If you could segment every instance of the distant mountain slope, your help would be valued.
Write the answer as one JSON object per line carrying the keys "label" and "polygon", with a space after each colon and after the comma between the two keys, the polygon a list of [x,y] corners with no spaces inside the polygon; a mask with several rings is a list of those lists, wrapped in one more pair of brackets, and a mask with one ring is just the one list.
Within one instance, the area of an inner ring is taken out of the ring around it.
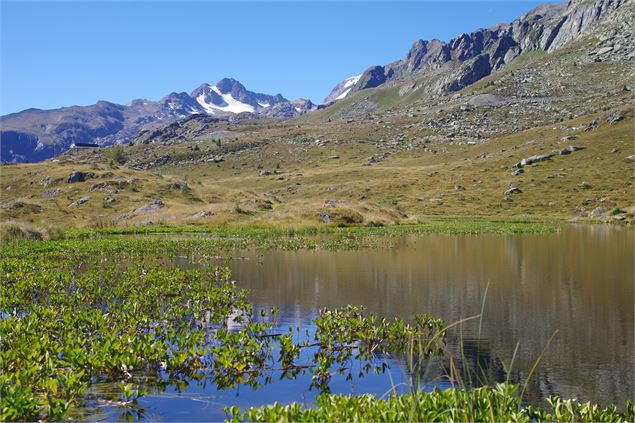
{"label": "distant mountain slope", "polygon": [[290,101],[279,94],[274,96],[248,91],[240,82],[226,77],[213,86],[205,83],[189,94],[173,92],[156,102],[142,99],[133,100],[128,105],[120,105],[102,101],[90,106],[74,106],[50,110],[30,109],[0,117],[0,162],[33,162],[48,159],[68,150],[75,143],[94,142],[103,145],[128,142],[144,130],[167,124],[179,119],[198,114],[226,117],[241,113],[248,113],[260,116],[287,118],[297,116],[315,108],[309,100],[302,99]]}
{"label": "distant mountain slope", "polygon": [[480,29],[468,34],[464,33],[446,43],[439,40],[419,40],[415,42],[404,59],[382,66],[372,66],[351,84],[351,78],[339,83],[327,98],[327,102],[340,100],[357,91],[425,77],[436,78],[435,85],[430,89],[439,93],[457,91],[485,77],[525,53],[536,51],[552,52],[589,31],[598,22],[608,19],[623,19],[625,14],[632,14],[632,2],[628,0],[573,0],[568,3],[545,4],[533,10],[509,24],[502,24],[486,29]]}

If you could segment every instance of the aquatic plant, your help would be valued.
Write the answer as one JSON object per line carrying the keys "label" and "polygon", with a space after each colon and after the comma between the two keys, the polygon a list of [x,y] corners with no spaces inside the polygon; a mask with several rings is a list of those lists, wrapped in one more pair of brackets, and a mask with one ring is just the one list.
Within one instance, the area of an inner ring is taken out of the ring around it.
{"label": "aquatic plant", "polygon": [[227,408],[226,412],[230,421],[237,422],[247,421],[258,422],[322,422],[326,421],[349,422],[401,422],[424,421],[430,422],[467,421],[496,422],[501,421],[524,422],[554,421],[607,422],[631,422],[635,417],[634,403],[628,402],[625,412],[619,412],[615,406],[601,407],[587,403],[580,403],[575,400],[563,400],[555,396],[549,399],[550,408],[542,409],[523,405],[517,391],[519,386],[510,384],[497,384],[497,385],[471,389],[454,389],[441,390],[437,388],[430,392],[418,391],[412,394],[398,395],[393,394],[386,398],[378,398],[371,394],[355,395],[342,395],[322,394],[317,398],[315,408],[296,403],[285,405],[278,404],[241,411],[240,407]]}
{"label": "aquatic plant", "polygon": [[[413,316],[413,320],[386,319],[365,313],[362,307],[351,306],[322,310],[314,321],[315,333],[302,335],[297,327],[286,331],[276,324],[277,309],[253,311],[244,291],[235,287],[229,269],[220,265],[236,251],[244,248],[292,250],[302,248],[345,249],[370,244],[369,238],[384,241],[399,233],[381,228],[359,230],[339,229],[325,238],[315,229],[272,231],[264,229],[239,230],[228,228],[219,230],[216,237],[202,239],[118,238],[91,232],[65,240],[8,242],[0,245],[0,402],[3,420],[57,420],[82,416],[79,408],[87,406],[94,410],[116,407],[124,418],[142,418],[144,411],[139,401],[148,390],[160,392],[171,386],[183,390],[190,384],[211,382],[220,390],[242,385],[256,388],[279,379],[310,375],[310,388],[322,392],[314,409],[295,404],[246,410],[228,409],[228,416],[234,420],[312,421],[317,420],[507,420],[518,421],[575,420],[586,421],[633,420],[633,407],[630,402],[624,411],[552,397],[549,410],[523,405],[521,389],[509,383],[476,388],[478,384],[453,371],[448,379],[461,381],[453,389],[426,393],[419,391],[420,374],[433,359],[443,352],[448,328],[443,321],[427,315]],[[387,398],[329,395],[331,379],[337,373],[350,380],[389,370],[386,357],[405,356],[412,390],[406,395],[392,394]],[[181,256],[200,270],[180,270],[168,259]],[[94,386],[112,386],[112,390],[94,390]]]}
{"label": "aquatic plant", "polygon": [[[276,309],[254,313],[244,294],[233,282],[228,268],[207,264],[202,271],[172,268],[161,263],[164,256],[180,251],[205,262],[209,257],[196,242],[182,244],[145,241],[122,243],[92,240],[17,244],[4,246],[0,269],[2,279],[0,333],[0,389],[3,420],[57,420],[68,416],[76,406],[92,401],[102,406],[126,407],[125,413],[140,412],[136,400],[145,394],[138,384],[159,389],[172,384],[182,390],[189,383],[210,381],[220,389],[241,385],[256,387],[272,382],[274,373],[293,378],[300,374],[311,373],[314,388],[328,392],[331,367],[350,372],[352,360],[365,362],[362,373],[385,371],[386,365],[375,365],[376,356],[400,348],[411,339],[437,338],[441,343],[431,344],[430,354],[442,347],[441,321],[423,315],[410,324],[399,319],[392,321],[363,315],[363,308],[350,307],[340,310],[322,310],[315,322],[318,330],[312,340],[281,333],[273,324]],[[88,395],[87,388],[96,383],[110,383],[117,387],[120,395],[113,398]]]}

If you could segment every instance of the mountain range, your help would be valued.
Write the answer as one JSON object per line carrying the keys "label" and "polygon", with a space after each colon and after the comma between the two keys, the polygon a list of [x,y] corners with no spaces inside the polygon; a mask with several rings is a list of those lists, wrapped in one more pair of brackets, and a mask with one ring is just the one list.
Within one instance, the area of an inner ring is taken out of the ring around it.
{"label": "mountain range", "polygon": [[257,117],[288,118],[300,115],[316,108],[309,100],[301,99],[289,101],[280,94],[270,95],[249,91],[236,79],[224,78],[215,85],[203,84],[191,92],[172,92],[158,101],[139,99],[133,100],[126,105],[122,105],[101,101],[89,106],[73,106],[50,110],[30,109],[0,117],[1,136],[0,151],[0,162],[34,162],[48,159],[66,151],[76,143],[96,143],[102,146],[129,142],[141,132],[194,115],[211,115],[228,119]]}
{"label": "mountain range", "polygon": [[544,4],[510,23],[462,34],[447,42],[439,40],[417,40],[403,59],[381,66],[372,66],[359,75],[348,78],[337,84],[319,107],[304,99],[289,101],[281,95],[268,95],[249,91],[237,80],[225,78],[214,85],[204,84],[189,93],[172,93],[157,101],[139,99],[123,105],[102,101],[90,106],[75,106],[49,110],[30,109],[0,117],[0,162],[31,162],[45,160],[68,150],[75,143],[93,142],[103,146],[129,142],[144,131],[157,128],[194,115],[211,115],[229,120],[257,118],[290,119],[320,109],[331,109],[329,116],[349,117],[375,110],[385,99],[377,102],[368,96],[356,101],[347,101],[357,93],[398,87],[398,99],[437,99],[467,87],[500,70],[516,60],[532,54],[549,54],[588,33],[600,23],[611,23],[611,29],[601,33],[602,41],[596,51],[590,53],[594,60],[621,60],[632,61],[635,57],[630,38],[633,22],[633,9],[631,0],[576,0],[565,3]]}

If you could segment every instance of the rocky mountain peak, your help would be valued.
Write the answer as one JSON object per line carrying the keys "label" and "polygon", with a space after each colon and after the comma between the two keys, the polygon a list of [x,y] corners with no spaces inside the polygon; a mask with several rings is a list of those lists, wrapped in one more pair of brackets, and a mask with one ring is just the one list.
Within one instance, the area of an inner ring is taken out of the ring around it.
{"label": "rocky mountain peak", "polygon": [[238,81],[232,78],[224,78],[216,83],[216,87],[224,94],[234,92],[247,92],[246,88]]}
{"label": "rocky mountain peak", "polygon": [[[404,59],[382,66],[374,66],[367,69],[346,94],[375,87],[394,81],[414,79],[433,74],[444,75],[437,87],[438,92],[456,91],[496,71],[523,53],[538,50],[550,52],[561,47],[588,32],[600,21],[625,18],[619,14],[628,13],[633,0],[572,0],[567,3],[550,3],[539,6],[509,24],[499,24],[487,29],[479,29],[469,33],[463,33],[446,43],[439,40],[416,40]],[[342,92],[343,81],[334,88],[327,100],[336,101],[340,99],[336,94]]]}
{"label": "rocky mountain peak", "polygon": [[191,97],[195,98],[202,94],[206,93],[206,92],[210,91],[211,87],[208,83],[203,83],[198,87],[191,92],[190,95]]}
{"label": "rocky mountain peak", "polygon": [[386,76],[384,67],[380,66],[372,66],[364,72],[359,80],[356,84],[356,89],[360,89],[373,88],[378,86],[382,84],[386,81]]}

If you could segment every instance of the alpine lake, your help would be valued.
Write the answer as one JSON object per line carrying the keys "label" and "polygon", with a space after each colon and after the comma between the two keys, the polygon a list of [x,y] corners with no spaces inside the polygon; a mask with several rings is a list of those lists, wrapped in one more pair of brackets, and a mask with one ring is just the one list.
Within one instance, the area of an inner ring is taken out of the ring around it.
{"label": "alpine lake", "polygon": [[[51,418],[204,421],[228,419],[230,407],[247,408],[296,402],[311,408],[319,394],[373,394],[377,397],[455,387],[466,389],[506,382],[520,386],[523,404],[544,408],[552,395],[621,408],[634,397],[634,236],[632,227],[612,225],[477,223],[467,228],[444,223],[437,228],[339,230],[327,231],[141,231],[137,233],[77,233],[61,241],[25,241],[2,246],[2,306],[3,396],[16,396],[10,405],[24,414],[3,416],[9,419]],[[26,368],[30,359],[39,366]]]}

